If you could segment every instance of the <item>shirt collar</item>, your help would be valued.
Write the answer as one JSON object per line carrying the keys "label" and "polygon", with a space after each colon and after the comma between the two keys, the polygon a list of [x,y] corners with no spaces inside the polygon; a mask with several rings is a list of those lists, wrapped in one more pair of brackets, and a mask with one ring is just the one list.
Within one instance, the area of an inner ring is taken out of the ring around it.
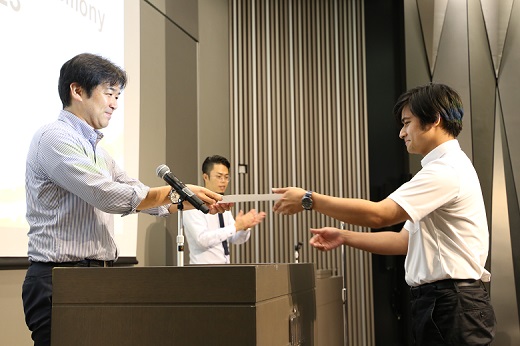
{"label": "shirt collar", "polygon": [[95,148],[97,144],[104,136],[101,132],[95,129],[77,116],[70,112],[62,109],[59,115],[58,120],[66,123],[73,127],[75,131],[81,135],[92,144],[93,148]]}
{"label": "shirt collar", "polygon": [[441,144],[429,152],[421,161],[421,166],[424,167],[429,163],[441,157],[448,152],[455,150],[461,150],[460,145],[457,139],[452,139]]}

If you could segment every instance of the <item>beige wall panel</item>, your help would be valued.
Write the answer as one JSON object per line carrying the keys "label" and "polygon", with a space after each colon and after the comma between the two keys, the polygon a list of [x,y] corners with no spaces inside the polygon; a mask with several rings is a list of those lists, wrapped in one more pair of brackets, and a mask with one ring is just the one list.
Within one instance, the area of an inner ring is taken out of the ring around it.
{"label": "beige wall panel", "polygon": [[[141,17],[140,33],[141,37],[140,94],[140,124],[139,177],[142,182],[150,186],[165,185],[155,174],[156,167],[166,161],[166,86],[165,71],[166,67],[165,34],[165,17],[148,4],[143,2],[140,9]],[[137,258],[141,265],[147,266],[152,265],[163,265],[165,256],[165,244],[167,235],[164,220],[144,214],[140,214],[138,224]]]}
{"label": "beige wall panel", "polygon": [[191,37],[195,40],[198,40],[198,0],[148,0],[149,5],[155,8],[159,12],[163,14],[167,19],[169,21],[185,32],[185,34]]}
{"label": "beige wall panel", "polygon": [[2,270],[0,273],[0,305],[2,312],[0,315],[0,325],[2,326],[0,334],[0,344],[3,345],[30,346],[34,345],[30,333],[25,323],[24,314],[21,296],[22,285],[26,274],[26,270]]}
{"label": "beige wall panel", "polygon": [[[197,43],[176,26],[167,20],[166,25],[166,163],[177,177],[186,184],[191,183],[196,184],[200,175],[199,154],[198,112],[197,63]],[[166,265],[177,264],[177,248],[176,237],[178,233],[178,213],[167,219],[168,234],[165,245],[167,254]],[[187,263],[188,252],[184,251],[185,263]]]}
{"label": "beige wall panel", "polygon": [[[200,42],[198,55],[199,67],[199,129],[198,178],[198,183],[203,184],[200,168],[204,159],[208,156],[218,154],[231,160],[231,149],[230,99],[230,73],[229,68],[230,64],[229,51],[229,12],[227,0],[199,0],[199,38]],[[239,161],[232,162],[231,175],[234,180],[238,175],[237,168]],[[227,193],[233,193],[233,182],[228,187]]]}

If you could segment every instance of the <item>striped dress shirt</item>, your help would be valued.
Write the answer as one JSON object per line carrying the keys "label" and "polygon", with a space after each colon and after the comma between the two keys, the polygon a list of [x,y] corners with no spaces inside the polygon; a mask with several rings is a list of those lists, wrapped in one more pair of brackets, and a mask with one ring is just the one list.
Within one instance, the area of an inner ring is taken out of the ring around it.
{"label": "striped dress shirt", "polygon": [[[26,216],[30,227],[28,235],[28,260],[39,262],[66,262],[86,259],[107,260],[116,260],[118,252],[114,237],[113,214],[127,215],[136,212],[136,208],[148,193],[149,187],[130,177],[118,166],[110,155],[97,144],[103,137],[102,133],[94,129],[84,121],[67,111],[62,110],[57,121],[42,127],[35,134],[31,142],[26,163],[26,195],[27,207]],[[168,215],[167,206],[142,211],[149,214],[163,216]]]}

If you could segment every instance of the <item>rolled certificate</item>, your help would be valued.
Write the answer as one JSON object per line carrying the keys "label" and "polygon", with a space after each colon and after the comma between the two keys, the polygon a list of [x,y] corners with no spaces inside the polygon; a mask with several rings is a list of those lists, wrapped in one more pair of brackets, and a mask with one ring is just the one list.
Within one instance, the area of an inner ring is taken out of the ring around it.
{"label": "rolled certificate", "polygon": [[240,195],[225,195],[223,196],[223,200],[218,203],[229,203],[246,202],[269,201],[275,201],[280,199],[282,195],[280,194],[244,194]]}

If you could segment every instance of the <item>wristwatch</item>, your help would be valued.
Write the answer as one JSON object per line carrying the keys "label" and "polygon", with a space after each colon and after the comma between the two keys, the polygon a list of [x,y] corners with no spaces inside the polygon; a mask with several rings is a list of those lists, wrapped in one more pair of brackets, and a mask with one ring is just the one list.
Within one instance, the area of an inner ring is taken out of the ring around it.
{"label": "wristwatch", "polygon": [[172,188],[169,193],[168,196],[172,204],[177,204],[179,200],[180,196],[174,188]]}
{"label": "wristwatch", "polygon": [[313,203],[312,196],[312,191],[310,190],[306,192],[302,199],[302,205],[303,209],[308,210],[312,210]]}

